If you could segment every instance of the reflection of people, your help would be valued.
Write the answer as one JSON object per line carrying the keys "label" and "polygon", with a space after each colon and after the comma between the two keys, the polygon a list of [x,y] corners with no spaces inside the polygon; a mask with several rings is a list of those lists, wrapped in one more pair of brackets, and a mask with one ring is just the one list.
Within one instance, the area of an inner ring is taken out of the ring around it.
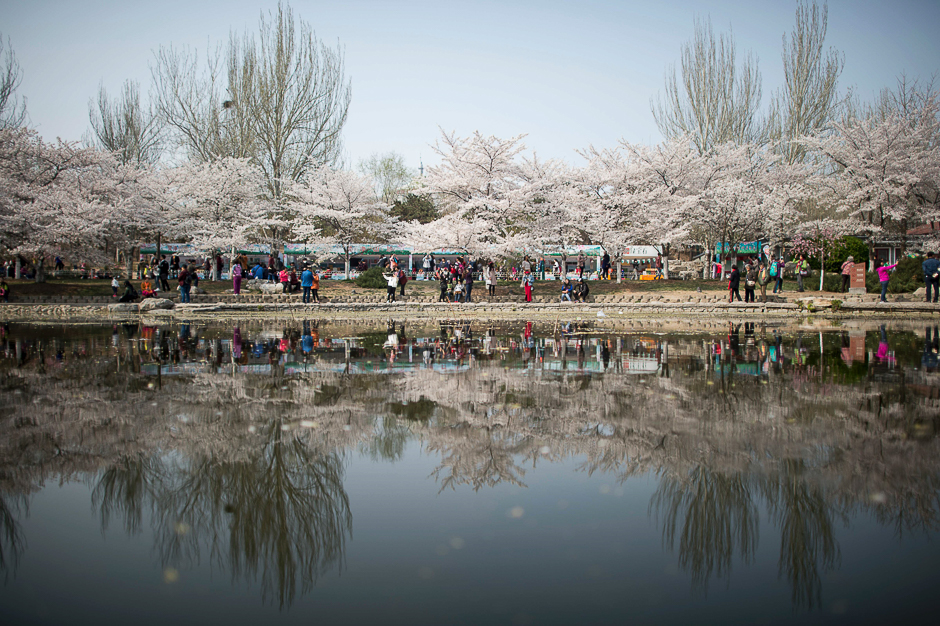
{"label": "reflection of people", "polygon": [[940,353],[940,327],[936,326],[933,327],[933,336],[931,339],[931,329],[928,325],[926,329],[926,334],[924,346],[924,350],[922,360],[922,364],[927,372],[936,372],[938,367],[938,353]]}

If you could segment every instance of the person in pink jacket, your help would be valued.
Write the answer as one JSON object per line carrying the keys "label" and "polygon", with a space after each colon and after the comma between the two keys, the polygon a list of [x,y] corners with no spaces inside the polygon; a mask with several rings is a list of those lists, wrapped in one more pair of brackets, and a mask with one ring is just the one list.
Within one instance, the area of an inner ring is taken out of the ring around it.
{"label": "person in pink jacket", "polygon": [[889,266],[884,265],[880,265],[876,268],[881,286],[881,295],[880,302],[887,302],[886,297],[887,288],[890,278],[890,271],[894,269],[897,265],[897,263]]}

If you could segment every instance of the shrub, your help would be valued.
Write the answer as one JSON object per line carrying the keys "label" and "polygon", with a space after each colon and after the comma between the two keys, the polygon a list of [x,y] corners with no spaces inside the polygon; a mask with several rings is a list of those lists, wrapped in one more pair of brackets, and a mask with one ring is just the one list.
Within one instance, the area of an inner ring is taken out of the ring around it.
{"label": "shrub", "polygon": [[[891,276],[888,286],[888,292],[893,294],[904,293],[910,293],[923,286],[922,264],[925,257],[905,257],[899,261]],[[881,286],[876,272],[869,272],[866,276],[866,287],[869,293],[880,293]]]}
{"label": "shrub", "polygon": [[840,300],[834,299],[832,300],[831,301],[831,309],[835,312],[837,312],[841,310],[842,306],[842,301]]}
{"label": "shrub", "polygon": [[[831,273],[827,272],[823,279],[823,291],[830,292],[834,292],[838,293],[841,289],[842,282],[841,275],[837,273]],[[818,290],[818,274],[813,277],[810,277],[808,281],[804,278],[807,288],[814,290]]]}
{"label": "shrub", "polygon": [[826,259],[826,265],[827,271],[841,272],[842,263],[846,260],[848,256],[853,256],[856,263],[867,263],[869,259],[868,247],[865,242],[855,237],[846,236],[840,238],[835,242]]}
{"label": "shrub", "polygon": [[362,273],[355,279],[355,283],[358,287],[370,289],[385,289],[388,284],[383,275],[381,267],[375,266]]}

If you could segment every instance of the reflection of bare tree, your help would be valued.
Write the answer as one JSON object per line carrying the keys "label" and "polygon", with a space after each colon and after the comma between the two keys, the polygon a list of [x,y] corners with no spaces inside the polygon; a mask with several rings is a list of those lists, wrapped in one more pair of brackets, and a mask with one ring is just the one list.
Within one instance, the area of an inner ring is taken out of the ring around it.
{"label": "reflection of bare tree", "polygon": [[[207,557],[239,579],[261,580],[266,597],[287,604],[327,569],[341,564],[345,534],[352,523],[341,482],[341,457],[350,450],[394,461],[412,439],[440,458],[434,476],[443,487],[519,484],[541,462],[572,460],[579,471],[607,473],[621,480],[653,472],[663,478],[649,509],[662,519],[664,543],[679,551],[680,562],[704,588],[712,576],[725,576],[736,558],[752,559],[757,539],[756,512],[764,502],[781,534],[780,573],[791,581],[795,603],[817,604],[821,573],[839,563],[832,521],[851,512],[871,512],[878,521],[902,531],[937,529],[940,518],[940,417],[937,373],[899,367],[866,373],[862,384],[850,384],[814,359],[814,343],[774,335],[773,345],[735,346],[724,330],[711,337],[656,339],[655,346],[672,365],[654,375],[629,375],[620,354],[654,354],[646,339],[614,340],[608,356],[615,361],[601,372],[550,366],[549,360],[515,357],[498,337],[490,337],[490,352],[476,356],[468,369],[442,371],[422,366],[382,370],[345,367],[353,357],[349,350],[313,355],[288,369],[273,357],[233,362],[214,341],[212,359],[184,361],[153,376],[156,353],[128,340],[115,350],[109,328],[105,342],[87,345],[79,359],[70,343],[44,350],[24,343],[0,364],[0,392],[7,401],[0,409],[0,486],[4,493],[29,494],[52,475],[63,480],[98,475],[93,497],[105,527],[117,515],[132,533],[154,512],[160,555],[168,565]],[[597,353],[581,339],[563,339],[587,366]],[[59,365],[50,355],[61,351],[72,355]],[[795,365],[779,355],[799,355]]]}
{"label": "reflection of bare tree", "polygon": [[303,436],[281,430],[282,421],[273,420],[258,433],[262,441],[260,448],[239,459],[207,456],[187,461],[166,459],[168,466],[156,461],[130,460],[103,472],[93,494],[104,524],[117,511],[125,515],[125,527],[131,532],[139,527],[142,510],[147,502],[154,510],[155,541],[163,564],[178,566],[199,561],[203,555],[230,572],[233,579],[260,581],[262,596],[284,606],[312,588],[320,574],[342,564],[346,537],[351,531],[352,520],[348,499],[342,484],[342,459],[334,452],[322,452],[312,448]]}
{"label": "reflection of bare tree", "polygon": [[710,577],[729,576],[735,554],[745,562],[752,561],[758,542],[758,512],[751,496],[751,487],[746,476],[738,473],[724,474],[698,466],[682,477],[662,476],[659,487],[651,500],[650,507],[662,517],[664,544],[674,550],[678,536],[679,565],[690,572],[694,583],[706,590]]}
{"label": "reflection of bare tree", "polygon": [[92,492],[92,504],[99,512],[103,529],[107,529],[113,516],[123,517],[125,531],[130,534],[139,533],[145,508],[153,503],[155,497],[162,488],[166,477],[164,465],[159,459],[138,454],[138,455],[122,457],[119,461],[102,472]]}
{"label": "reflection of bare tree", "polygon": [[0,569],[7,577],[11,571],[15,572],[19,557],[24,547],[24,542],[17,519],[17,510],[25,507],[27,503],[21,496],[11,497],[0,493]]}
{"label": "reflection of bare tree", "polygon": [[761,489],[767,501],[771,514],[781,531],[780,555],[778,565],[781,574],[785,574],[790,581],[792,600],[795,605],[811,607],[818,606],[821,598],[820,570],[826,571],[838,566],[841,554],[835,538],[832,518],[835,513],[831,500],[820,485],[807,481],[805,464],[802,460],[788,459],[782,463],[781,471],[761,482]]}
{"label": "reflection of bare tree", "polygon": [[441,491],[448,487],[452,489],[461,484],[470,484],[475,491],[485,486],[490,487],[506,482],[514,485],[525,486],[522,480],[526,470],[516,461],[525,444],[512,434],[501,430],[489,431],[472,431],[464,428],[458,431],[448,445],[439,447],[437,443],[429,444],[428,450],[442,453],[442,462],[432,475],[441,482]]}

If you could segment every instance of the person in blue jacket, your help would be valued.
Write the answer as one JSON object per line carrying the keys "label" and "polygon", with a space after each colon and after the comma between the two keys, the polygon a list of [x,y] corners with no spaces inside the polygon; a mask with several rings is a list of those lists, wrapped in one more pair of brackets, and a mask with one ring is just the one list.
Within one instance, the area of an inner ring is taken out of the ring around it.
{"label": "person in blue jacket", "polygon": [[302,300],[304,304],[310,303],[311,299],[311,291],[314,280],[313,274],[309,267],[305,265],[301,275],[301,286],[303,291]]}
{"label": "person in blue jacket", "polygon": [[[936,303],[938,302],[938,291],[940,291],[940,261],[935,256],[934,252],[927,252],[927,258],[922,264],[923,271],[926,290],[925,301]],[[931,289],[933,289],[933,298],[931,301]]]}

